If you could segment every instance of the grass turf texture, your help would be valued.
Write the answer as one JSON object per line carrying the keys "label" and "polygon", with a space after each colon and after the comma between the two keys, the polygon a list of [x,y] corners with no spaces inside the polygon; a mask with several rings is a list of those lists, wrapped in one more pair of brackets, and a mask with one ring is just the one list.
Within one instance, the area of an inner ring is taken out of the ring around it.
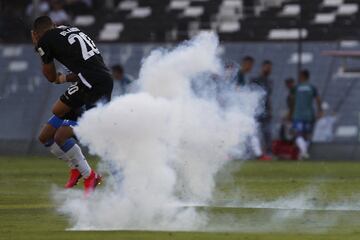
{"label": "grass turf texture", "polygon": [[[286,222],[278,222],[277,215],[283,210],[265,209],[239,208],[203,207],[199,210],[209,212],[210,219],[210,225],[216,226],[230,217],[239,228],[239,232],[220,233],[198,232],[157,232],[135,231],[91,231],[77,232],[64,230],[69,227],[67,218],[56,212],[50,196],[52,185],[62,186],[67,178],[67,168],[61,161],[50,158],[20,157],[0,157],[0,239],[8,240],[13,239],[69,239],[73,240],[84,239],[137,239],[157,240],[170,239],[225,239],[229,240],[242,239],[252,240],[259,239],[269,240],[338,239],[360,239],[360,211],[307,211],[298,218],[286,218]],[[215,201],[219,202],[235,200],[239,202],[270,201],[296,193],[309,187],[316,188],[317,195],[313,200],[319,205],[325,205],[329,202],[342,201],[350,198],[354,199],[354,194],[360,196],[360,164],[351,162],[324,163],[316,162],[258,162],[252,161],[244,164],[237,162],[227,165],[217,178],[217,189],[215,195]],[[331,224],[323,224],[331,219],[337,219]],[[284,210],[285,214],[297,212],[293,210]]]}

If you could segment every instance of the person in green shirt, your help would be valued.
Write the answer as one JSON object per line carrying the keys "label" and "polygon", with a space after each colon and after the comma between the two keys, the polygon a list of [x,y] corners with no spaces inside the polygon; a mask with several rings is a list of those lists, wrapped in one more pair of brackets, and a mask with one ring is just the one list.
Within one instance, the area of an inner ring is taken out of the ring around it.
{"label": "person in green shirt", "polygon": [[[309,156],[308,150],[310,139],[314,124],[317,118],[317,117],[321,117],[322,113],[321,103],[321,99],[315,86],[309,83],[310,78],[310,74],[308,70],[302,70],[299,74],[299,81],[298,85],[293,88],[291,95],[292,100],[294,104],[291,111],[291,114],[293,122],[293,128],[295,132],[296,136],[295,142],[300,151],[300,158],[308,158]],[[315,100],[317,107],[317,116],[315,113],[314,104]]]}

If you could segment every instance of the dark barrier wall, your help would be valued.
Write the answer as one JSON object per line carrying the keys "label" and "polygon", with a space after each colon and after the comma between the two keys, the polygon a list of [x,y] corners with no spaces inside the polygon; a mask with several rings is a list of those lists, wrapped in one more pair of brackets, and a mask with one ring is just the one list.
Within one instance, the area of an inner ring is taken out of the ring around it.
{"label": "dark barrier wall", "polygon": [[[39,57],[34,51],[32,45],[0,45],[0,154],[37,154],[46,152],[38,143],[36,139],[41,126],[51,116],[50,112],[52,104],[62,93],[66,86],[56,86],[48,83],[41,74]],[[338,120],[337,127],[342,127],[346,134],[341,134],[334,139],[339,144],[358,144],[358,105],[360,93],[360,86],[357,80],[357,76],[349,78],[334,77],[340,65],[341,60],[320,55],[323,50],[332,50],[342,48],[348,50],[355,50],[360,48],[356,43],[348,44],[319,42],[313,43],[306,42],[304,46],[304,56],[303,54],[304,67],[309,69],[312,75],[312,80],[331,107],[341,104],[341,108],[338,111]],[[251,75],[257,76],[262,60],[267,59],[273,61],[274,67],[272,78],[274,82],[273,100],[274,118],[274,137],[284,110],[286,93],[283,82],[285,78],[291,77],[296,78],[297,60],[297,43],[280,43],[227,43],[221,46],[221,55],[225,62],[230,61],[240,62],[241,58],[246,55],[251,55],[256,59],[255,67]],[[141,60],[145,57],[156,47],[171,47],[170,45],[150,44],[100,44],[99,46],[105,61],[109,66],[119,63],[123,64],[127,73],[137,78]]]}

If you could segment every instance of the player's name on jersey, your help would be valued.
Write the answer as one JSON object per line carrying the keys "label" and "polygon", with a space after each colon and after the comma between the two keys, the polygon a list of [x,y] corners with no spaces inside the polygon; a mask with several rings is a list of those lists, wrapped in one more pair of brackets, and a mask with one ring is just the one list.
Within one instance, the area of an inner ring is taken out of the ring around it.
{"label": "player's name on jersey", "polygon": [[67,28],[67,29],[59,33],[63,36],[65,36],[69,33],[75,32],[79,32],[80,30],[76,27],[70,27],[72,28]]}

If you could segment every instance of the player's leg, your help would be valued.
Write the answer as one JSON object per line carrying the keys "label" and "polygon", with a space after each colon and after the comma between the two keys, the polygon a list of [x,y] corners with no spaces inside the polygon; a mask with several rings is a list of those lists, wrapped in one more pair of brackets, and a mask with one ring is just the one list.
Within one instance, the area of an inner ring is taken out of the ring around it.
{"label": "player's leg", "polygon": [[60,148],[54,141],[54,137],[57,130],[61,125],[63,121],[63,120],[55,116],[52,116],[44,126],[41,131],[39,135],[39,140],[44,146],[48,148],[50,152],[58,158],[65,161],[71,167],[73,166],[72,165],[70,161],[64,156],[64,153]]}
{"label": "player's leg", "polygon": [[64,152],[66,156],[70,159],[73,164],[79,171],[84,178],[90,177],[91,169],[81,150],[76,141],[73,137],[74,133],[73,132],[72,126],[76,124],[77,123],[73,122],[72,125],[67,126],[65,125],[61,126],[57,132],[56,133],[54,138],[56,143],[59,145]]}
{"label": "player's leg", "polygon": [[271,145],[269,148],[269,141],[271,142],[271,140],[269,140],[268,132],[269,131],[271,131],[268,128],[268,120],[266,119],[260,119],[259,124],[259,129],[258,140],[261,148],[262,155],[258,158],[261,160],[267,161],[272,159],[271,154]]}
{"label": "player's leg", "polygon": [[48,123],[45,124],[41,130],[39,136],[38,135],[38,140],[44,145],[48,143],[49,141],[53,140],[53,138],[57,129],[49,123],[54,116],[52,116],[48,121]]}
{"label": "player's leg", "polygon": [[305,123],[302,121],[294,121],[294,128],[296,133],[296,137],[295,142],[297,146],[300,151],[300,158],[308,158],[308,145],[305,138]]}
{"label": "player's leg", "polygon": [[307,156],[309,159],[309,152],[308,150],[310,146],[312,134],[313,133],[313,129],[314,123],[311,121],[307,121],[306,123],[305,121],[304,137],[304,138],[306,142],[306,150],[308,154]]}
{"label": "player's leg", "polygon": [[70,177],[68,182],[66,185],[67,188],[74,186],[81,177],[83,177],[85,181],[84,182],[85,190],[87,194],[91,192],[101,180],[101,176],[97,174],[92,170],[87,161],[75,139],[73,138],[74,134],[72,127],[78,124],[74,121],[68,120],[64,120],[63,124],[56,132],[54,139],[55,141],[60,147],[67,159],[69,159],[74,167],[70,172]]}
{"label": "player's leg", "polygon": [[[53,106],[52,111],[54,115],[63,120],[66,115],[67,114],[73,110],[71,109],[76,109],[69,106],[60,99],[58,100],[57,100]],[[63,97],[62,95],[61,99]]]}
{"label": "player's leg", "polygon": [[65,153],[59,145],[55,140],[56,133],[63,124],[65,118],[76,119],[81,112],[80,110],[73,110],[59,100],[54,104],[53,111],[54,115],[50,118],[48,122],[44,127],[41,132],[39,139],[45,146],[49,148],[50,152],[58,158],[63,160],[67,163],[70,168],[70,175],[69,179],[65,185],[65,188],[70,188],[76,185],[78,181],[81,177],[80,173],[71,159],[67,157]]}
{"label": "player's leg", "polygon": [[[81,174],[76,165],[76,162],[65,153],[63,146],[64,143],[57,141],[61,135],[64,136],[63,131],[64,130],[58,131],[62,128],[65,118],[76,119],[79,112],[79,107],[72,108],[63,102],[61,99],[64,98],[65,93],[53,106],[52,112],[54,114],[52,118],[51,126],[45,127],[42,133],[39,138],[44,139],[49,138],[48,129],[53,130],[55,129],[55,131],[52,131],[52,137],[49,141],[49,143],[52,143],[50,147],[50,151],[55,155],[60,158],[65,160],[68,164],[70,168],[70,175],[68,180],[66,184],[65,183],[65,188],[71,188],[76,185],[78,181],[81,177]],[[66,137],[75,141],[72,137],[73,137],[73,132],[68,130],[69,135]]]}
{"label": "player's leg", "polygon": [[[80,115],[84,112],[82,108],[77,108],[79,109],[71,110],[71,112],[66,114],[65,117],[66,120],[63,121],[62,125],[56,133],[54,137],[54,140],[57,146],[59,146],[59,136],[64,136],[63,131],[64,126],[70,126],[74,121],[76,124],[76,121]],[[65,158],[69,160],[70,171],[69,178],[66,184],[65,183],[65,188],[71,188],[77,184],[79,180],[82,176],[79,170],[77,169],[76,164],[72,159],[68,158],[68,157],[63,150],[59,147],[60,151],[63,152]],[[73,137],[75,138],[71,130],[66,137],[66,139]],[[63,143],[60,143],[61,145],[62,147]]]}
{"label": "player's leg", "polygon": [[265,119],[262,125],[263,137],[264,141],[265,149],[266,154],[270,156],[272,155],[272,144],[271,123],[271,119]]}
{"label": "player's leg", "polygon": [[[72,127],[73,127],[78,123],[75,121],[65,120],[54,136],[55,141],[60,147],[64,151],[65,155],[73,164],[77,170],[77,175],[78,174],[84,178],[84,183],[85,191],[87,194],[92,191],[100,181],[101,177],[92,170],[88,163],[75,139],[73,138],[74,134]],[[90,90],[78,82],[77,84],[69,87],[69,88],[56,104],[54,106],[53,110],[54,114],[58,116],[62,116],[69,109],[76,109],[86,104],[86,100],[88,99]]]}

